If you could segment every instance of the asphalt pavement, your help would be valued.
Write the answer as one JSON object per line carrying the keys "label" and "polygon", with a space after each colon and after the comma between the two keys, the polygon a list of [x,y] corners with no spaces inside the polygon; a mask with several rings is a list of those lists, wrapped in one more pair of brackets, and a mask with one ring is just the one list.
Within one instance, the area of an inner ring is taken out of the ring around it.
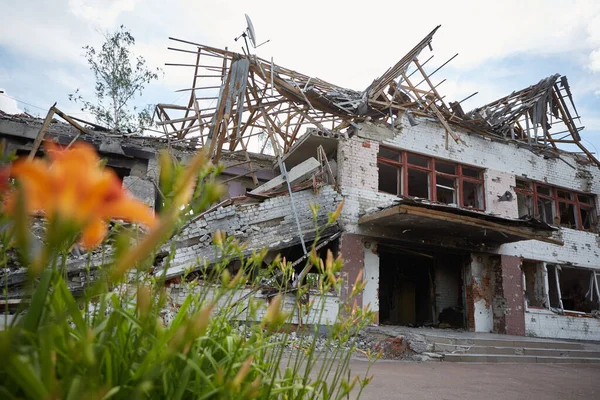
{"label": "asphalt pavement", "polygon": [[[366,400],[428,399],[437,400],[462,399],[479,399],[502,400],[515,399],[538,400],[600,399],[600,365],[588,364],[488,364],[437,362],[410,362],[379,360],[371,368],[370,375],[374,375],[374,379],[366,388],[360,398]],[[359,374],[363,375],[368,365],[367,361],[352,359],[351,366],[353,375]]]}

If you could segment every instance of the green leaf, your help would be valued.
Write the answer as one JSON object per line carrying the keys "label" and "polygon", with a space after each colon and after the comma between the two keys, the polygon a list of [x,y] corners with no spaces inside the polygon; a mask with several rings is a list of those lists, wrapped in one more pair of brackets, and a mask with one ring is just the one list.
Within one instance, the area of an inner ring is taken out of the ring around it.
{"label": "green leaf", "polygon": [[171,399],[178,400],[182,398],[185,391],[187,387],[187,384],[189,380],[192,369],[188,364],[183,371],[181,375],[181,377],[178,383],[177,390],[173,396],[172,395]]}
{"label": "green leaf", "polygon": [[35,372],[30,359],[14,354],[8,358],[8,361],[6,371],[9,375],[18,385],[29,398],[36,399],[46,398],[48,394],[47,389],[40,378]]}
{"label": "green leaf", "polygon": [[121,388],[120,386],[116,386],[116,387],[111,388],[107,393],[102,399],[102,400],[106,400],[110,398],[119,392]]}
{"label": "green leaf", "polygon": [[29,309],[24,319],[24,328],[28,331],[33,333],[37,332],[44,311],[46,299],[49,293],[50,285],[53,272],[52,269],[45,269],[41,276],[39,284],[34,293],[32,299]]}
{"label": "green leaf", "polygon": [[66,397],[66,400],[77,400],[83,398],[81,397],[82,381],[81,376],[75,376],[72,380],[69,390]]}

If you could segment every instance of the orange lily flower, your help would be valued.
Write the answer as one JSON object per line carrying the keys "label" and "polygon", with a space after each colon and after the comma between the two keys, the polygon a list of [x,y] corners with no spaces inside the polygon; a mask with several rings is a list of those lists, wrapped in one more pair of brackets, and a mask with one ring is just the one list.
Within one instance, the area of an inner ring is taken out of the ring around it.
{"label": "orange lily flower", "polygon": [[[155,226],[156,220],[153,212],[147,205],[136,199],[123,188],[117,175],[112,170],[103,168],[94,147],[84,142],[77,142],[71,148],[63,149],[51,142],[45,142],[49,159],[17,160],[11,168],[10,175],[18,180],[23,188],[27,211],[32,214],[42,215],[52,220],[56,215],[76,223],[82,230],[80,244],[87,249],[95,248],[102,242],[108,230],[107,222],[112,219],[119,219],[143,224],[151,228]],[[5,209],[8,214],[13,213],[16,199],[16,192],[7,193],[5,200]]]}

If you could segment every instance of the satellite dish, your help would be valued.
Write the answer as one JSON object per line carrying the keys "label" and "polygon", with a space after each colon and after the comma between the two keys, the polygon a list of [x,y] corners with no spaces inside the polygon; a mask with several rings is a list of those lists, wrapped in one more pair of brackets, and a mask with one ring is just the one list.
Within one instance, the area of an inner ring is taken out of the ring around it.
{"label": "satellite dish", "polygon": [[256,36],[254,28],[252,22],[250,18],[246,13],[245,16],[247,23],[247,33],[251,43],[254,48],[256,48]]}
{"label": "satellite dish", "polygon": [[256,40],[256,35],[253,24],[249,16],[245,13],[246,22],[247,20],[247,25],[246,29],[242,33],[242,34],[234,39],[236,41],[243,37],[247,49],[242,48],[246,54],[250,54],[248,43],[248,38],[252,46],[255,49],[270,41],[269,39],[262,43],[257,45]]}

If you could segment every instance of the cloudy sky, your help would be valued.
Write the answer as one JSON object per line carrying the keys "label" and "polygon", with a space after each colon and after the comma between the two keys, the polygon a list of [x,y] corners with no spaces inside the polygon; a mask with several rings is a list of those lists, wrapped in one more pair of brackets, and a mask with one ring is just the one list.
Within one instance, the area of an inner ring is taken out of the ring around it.
{"label": "cloudy sky", "polygon": [[449,100],[459,100],[477,91],[477,95],[463,104],[463,108],[470,109],[537,82],[542,78],[557,73],[568,75],[584,130],[584,143],[592,151],[600,150],[600,3],[596,0],[585,1],[519,0],[490,1],[486,0],[409,2],[396,0],[367,2],[308,0],[293,3],[280,1],[102,0],[31,0],[23,2],[0,0],[0,91],[0,109],[13,114],[22,110],[42,116],[55,101],[63,111],[76,115],[82,111],[66,97],[78,87],[85,96],[93,91],[93,78],[83,57],[82,45],[100,45],[103,32],[113,30],[122,24],[129,28],[136,39],[136,49],[151,65],[164,67],[164,78],[148,87],[138,104],[173,103],[186,101],[176,90],[190,86],[192,77],[189,70],[164,66],[164,62],[175,62],[177,55],[167,50],[170,36],[214,46],[241,50],[240,43],[232,40],[245,29],[244,13],[251,15],[259,42],[271,40],[256,51],[263,58],[273,57],[276,63],[348,88],[361,90],[391,66],[437,25],[442,24],[433,41],[435,58],[429,63],[430,71],[456,53],[458,57],[437,74],[434,81],[447,80],[438,90]]}

